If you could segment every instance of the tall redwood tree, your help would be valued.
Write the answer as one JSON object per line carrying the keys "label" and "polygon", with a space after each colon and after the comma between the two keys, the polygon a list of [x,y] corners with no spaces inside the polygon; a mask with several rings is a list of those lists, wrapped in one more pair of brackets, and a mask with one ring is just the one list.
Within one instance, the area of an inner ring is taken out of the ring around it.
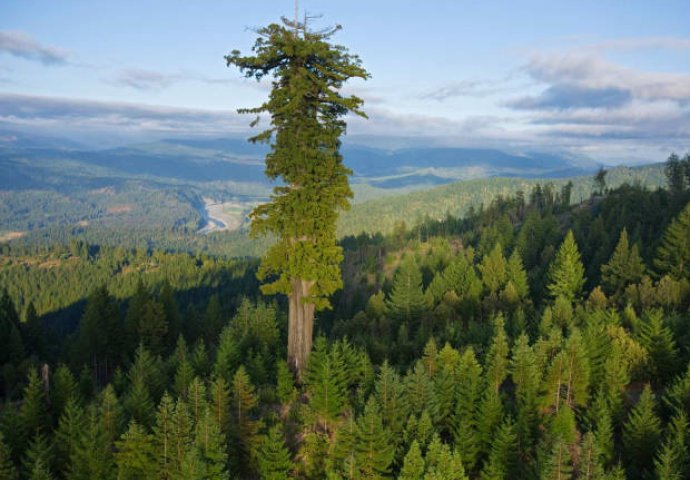
{"label": "tall redwood tree", "polygon": [[278,239],[264,257],[258,273],[259,279],[266,282],[261,289],[266,294],[287,294],[289,301],[288,361],[300,376],[304,371],[312,345],[312,335],[315,311],[330,307],[328,297],[342,286],[340,266],[343,256],[336,237],[336,223],[339,211],[348,208],[352,194],[348,179],[351,171],[344,166],[340,148],[340,138],[346,131],[344,116],[350,112],[366,118],[361,109],[363,101],[355,96],[344,96],[339,93],[346,80],[355,77],[365,79],[369,77],[358,56],[350,54],[345,47],[329,43],[329,39],[340,27],[318,32],[310,31],[305,24],[283,19],[283,24],[272,24],[259,30],[252,55],[244,56],[236,50],[226,57],[227,65],[237,66],[246,76],[260,80],[265,76],[273,76],[273,85],[268,100],[258,107],[239,110],[239,113],[270,114],[271,127],[253,137],[249,141],[269,143],[271,148],[266,157],[265,173],[269,178],[281,182],[274,188],[270,201],[255,208],[251,215],[251,232],[254,236],[272,233]]}

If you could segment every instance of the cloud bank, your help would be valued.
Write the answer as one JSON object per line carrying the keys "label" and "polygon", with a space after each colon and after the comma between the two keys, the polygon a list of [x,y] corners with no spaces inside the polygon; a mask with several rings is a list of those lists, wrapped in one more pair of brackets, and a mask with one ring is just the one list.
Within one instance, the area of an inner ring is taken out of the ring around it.
{"label": "cloud bank", "polygon": [[45,65],[62,65],[68,63],[69,51],[56,47],[43,45],[24,33],[15,31],[0,31],[0,51],[26,60],[37,61]]}

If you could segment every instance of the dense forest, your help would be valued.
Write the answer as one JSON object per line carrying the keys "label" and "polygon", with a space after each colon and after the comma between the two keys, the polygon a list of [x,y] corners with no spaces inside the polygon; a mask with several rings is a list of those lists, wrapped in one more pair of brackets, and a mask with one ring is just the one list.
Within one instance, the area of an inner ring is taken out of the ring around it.
{"label": "dense forest", "polygon": [[0,365],[0,479],[293,478],[512,479],[682,479],[690,476],[690,332],[690,157],[672,157],[666,162],[668,189],[647,189],[638,184],[607,188],[601,174],[594,194],[573,205],[571,187],[536,185],[523,194],[502,196],[462,217],[430,218],[414,228],[400,224],[388,235],[367,233],[342,239],[344,288],[332,297],[333,309],[317,314],[315,343],[304,377],[298,382],[286,363],[286,304],[259,295],[255,260],[106,247],[79,240],[40,247],[3,246],[0,274]]}

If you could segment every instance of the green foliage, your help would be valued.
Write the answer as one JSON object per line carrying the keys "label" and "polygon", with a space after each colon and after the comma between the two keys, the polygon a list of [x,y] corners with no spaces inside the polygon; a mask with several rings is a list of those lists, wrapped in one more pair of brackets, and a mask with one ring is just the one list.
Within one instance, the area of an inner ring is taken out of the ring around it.
{"label": "green foliage", "polygon": [[16,468],[12,461],[11,456],[11,452],[9,447],[4,439],[4,435],[0,432],[0,477],[4,480],[18,480],[18,473]]}
{"label": "green foliage", "polygon": [[404,462],[398,479],[403,480],[420,480],[423,478],[425,467],[424,459],[423,459],[419,445],[415,439],[412,443],[404,459]]}
{"label": "green foliage", "polygon": [[117,476],[118,480],[150,479],[155,478],[157,473],[156,454],[153,438],[150,434],[147,434],[143,428],[134,421],[132,421],[127,430],[115,444],[117,450],[115,454],[115,462],[117,466]]}
{"label": "green foliage", "polygon": [[582,264],[580,254],[572,231],[569,231],[555,256],[554,260],[550,266],[548,274],[549,280],[548,289],[551,295],[555,298],[561,296],[572,302],[579,297],[585,282],[584,273],[584,268]]}
{"label": "green foliage", "polygon": [[639,253],[638,245],[629,246],[627,229],[623,228],[618,243],[608,263],[601,267],[602,282],[608,293],[620,294],[627,285],[634,283],[640,280],[645,271],[645,268]]}
{"label": "green foliage", "polygon": [[404,258],[395,274],[391,291],[386,302],[389,315],[401,322],[406,322],[410,324],[416,323],[425,312],[427,308],[427,302],[422,289],[422,278],[421,273],[413,256],[409,255]]}
{"label": "green foliage", "polygon": [[661,273],[668,273],[677,279],[690,278],[690,205],[689,203],[673,222],[668,227],[664,233],[662,242],[657,251],[657,256],[654,261],[655,266]]}
{"label": "green foliage", "polygon": [[394,456],[394,447],[391,440],[389,431],[383,426],[380,409],[375,399],[370,397],[365,407],[363,414],[357,421],[355,451],[356,465],[364,478],[380,478],[388,475]]}
{"label": "green foliage", "polygon": [[310,394],[309,405],[317,416],[319,422],[325,430],[341,415],[347,403],[346,390],[346,381],[344,363],[339,350],[335,348],[330,348],[324,338],[320,337],[316,341],[314,350],[310,358],[306,374],[306,385]]}
{"label": "green foliage", "polygon": [[661,436],[661,428],[660,421],[655,412],[654,396],[648,384],[642,393],[639,401],[632,411],[624,426],[623,433],[623,443],[628,475],[632,478],[644,478],[649,475],[653,468],[653,460],[658,447]]}
{"label": "green foliage", "polygon": [[285,445],[282,429],[278,425],[269,429],[260,446],[258,455],[259,471],[262,479],[271,480],[287,480],[290,476],[293,466],[291,459],[290,453]]}
{"label": "green foliage", "polygon": [[344,97],[338,92],[349,78],[369,78],[357,56],[349,54],[344,47],[331,45],[328,40],[333,31],[326,33],[309,32],[305,25],[282,25],[272,24],[259,30],[259,37],[254,46],[254,56],[243,56],[236,50],[226,57],[227,64],[236,66],[248,77],[259,79],[272,74],[276,80],[268,100],[259,107],[240,111],[254,114],[269,113],[272,127],[254,137],[252,141],[272,141],[270,154],[266,158],[266,175],[272,180],[281,179],[285,185],[274,187],[271,201],[255,208],[251,215],[253,234],[275,234],[278,240],[268,251],[259,270],[259,278],[278,277],[262,288],[265,293],[292,293],[293,282],[297,279],[313,282],[306,299],[319,310],[329,305],[326,297],[342,286],[339,265],[342,260],[342,249],[337,245],[335,229],[338,211],[348,207],[352,194],[348,182],[349,169],[344,166],[339,151],[339,137],[345,132],[346,124],[341,118],[349,112],[365,117],[361,110],[362,100],[354,96]]}

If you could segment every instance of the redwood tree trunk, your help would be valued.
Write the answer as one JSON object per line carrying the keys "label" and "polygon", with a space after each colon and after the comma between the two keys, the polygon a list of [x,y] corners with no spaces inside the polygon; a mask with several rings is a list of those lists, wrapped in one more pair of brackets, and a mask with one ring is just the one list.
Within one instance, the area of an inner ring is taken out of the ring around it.
{"label": "redwood tree trunk", "polygon": [[309,355],[312,348],[312,341],[314,317],[314,304],[304,302],[303,299],[307,297],[309,293],[309,289],[313,286],[314,282],[300,279],[292,279],[292,291],[289,297],[288,340],[288,363],[296,372],[300,381],[306,368]]}

